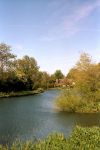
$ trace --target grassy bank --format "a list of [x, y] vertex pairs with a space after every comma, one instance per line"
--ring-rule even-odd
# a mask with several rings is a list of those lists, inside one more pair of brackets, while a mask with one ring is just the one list
[[[91, 127], [93, 128], [85, 127], [85, 128], [77, 126], [74, 130], [70, 137], [69, 138], [65, 138], [63, 134], [59, 133], [49, 135], [46, 139], [37, 141], [36, 143], [32, 142], [32, 140], [24, 143], [20, 142], [17, 142], [13, 143], [10, 150], [99, 150], [100, 148], [100, 127]], [[8, 147], [3, 147], [1, 144], [0, 149], [1, 150], [8, 150]]]
[[14, 92], [6, 93], [0, 92], [0, 98], [12, 97], [16, 97], [25, 96], [38, 94], [44, 91], [42, 88], [39, 88], [39, 89], [32, 91], [26, 91]]
[[95, 96], [91, 94], [90, 96], [89, 93], [85, 96], [82, 96], [82, 94], [78, 94], [80, 93], [75, 89], [65, 89], [61, 94], [56, 100], [56, 105], [58, 110], [61, 111], [71, 112], [82, 113], [96, 113], [100, 112], [100, 96], [99, 98], [100, 92], [97, 97], [99, 97], [97, 101], [96, 97], [95, 100], [89, 99], [91, 95], [91, 97]]

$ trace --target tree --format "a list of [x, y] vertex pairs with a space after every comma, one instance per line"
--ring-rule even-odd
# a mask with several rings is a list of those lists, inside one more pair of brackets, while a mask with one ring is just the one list
[[92, 62], [91, 58], [88, 54], [84, 53], [82, 54], [81, 55], [79, 60], [76, 64], [75, 67], [71, 69], [67, 76], [68, 79], [73, 79], [75, 83], [75, 85], [71, 90], [71, 88], [64, 91], [62, 95], [59, 97], [57, 102], [58, 106], [59, 107], [64, 110], [68, 111], [83, 112], [100, 112], [100, 63], [97, 64]]
[[89, 101], [90, 99], [91, 103], [93, 101], [100, 101], [100, 66], [97, 64], [91, 64], [91, 66], [84, 72], [83, 73], [83, 77], [82, 75], [80, 79], [77, 83], [77, 86], [80, 92], [82, 93], [83, 97]]
[[75, 68], [71, 69], [68, 75], [69, 78], [70, 76], [73, 80], [74, 78], [75, 86], [81, 95], [84, 99], [90, 101], [88, 100], [93, 101], [97, 101], [98, 97], [100, 93], [100, 65], [98, 64], [93, 63], [91, 58], [88, 53], [83, 53], [83, 55], [82, 53], [78, 62], [77, 61]]
[[41, 77], [41, 87], [45, 89], [48, 89], [49, 88], [49, 84], [50, 76], [47, 72], [42, 72]]
[[12, 69], [12, 66], [14, 61], [16, 57], [15, 55], [11, 53], [11, 47], [10, 46], [3, 43], [1, 43], [0, 46], [0, 73], [1, 77], [3, 77], [3, 73], [6, 72], [7, 72]]
[[73, 79], [71, 80], [75, 81], [77, 77], [77, 71], [79, 71], [75, 68], [71, 68], [73, 69], [70, 69], [69, 73], [68, 73], [66, 78], [69, 79]]
[[64, 76], [62, 72], [60, 71], [62, 70], [56, 70], [56, 72], [54, 74], [55, 78], [59, 80], [60, 79], [64, 78]]
[[82, 53], [79, 60], [76, 64], [76, 69], [80, 71], [85, 71], [89, 68], [92, 63], [92, 60], [89, 54], [85, 53]]
[[26, 83], [28, 89], [33, 90], [31, 89], [35, 88], [35, 83], [37, 79], [37, 76], [39, 68], [36, 61], [33, 57], [25, 56], [21, 59], [18, 59], [16, 62], [16, 73], [19, 79], [23, 80], [24, 83]]
[[53, 73], [50, 77], [49, 82], [49, 87], [53, 88], [55, 86], [56, 78], [54, 74]]
[[11, 47], [8, 45], [4, 43], [1, 43], [0, 46], [0, 91], [6, 92], [11, 91], [12, 88], [13, 90], [13, 84], [14, 84], [13, 80], [15, 77], [15, 69], [14, 71], [15, 67], [14, 64], [16, 56], [15, 55], [11, 53]]
[[67, 78], [72, 79], [76, 82], [80, 80], [83, 80], [86, 74], [86, 72], [93, 64], [92, 60], [90, 55], [86, 53], [82, 53], [80, 56], [80, 58], [78, 62], [76, 63], [75, 67], [72, 68], [69, 72], [67, 76]]

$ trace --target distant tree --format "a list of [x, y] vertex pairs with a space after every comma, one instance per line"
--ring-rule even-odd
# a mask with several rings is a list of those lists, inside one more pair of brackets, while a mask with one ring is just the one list
[[91, 57], [87, 52], [86, 54], [85, 52], [81, 54], [80, 57], [79, 61], [76, 63], [76, 66], [77, 70], [81, 71], [85, 71], [89, 68], [92, 63], [92, 61]]
[[49, 82], [49, 86], [52, 88], [55, 86], [56, 78], [54, 74], [53, 73], [50, 77]]
[[48, 89], [49, 88], [49, 84], [50, 76], [47, 72], [42, 72], [41, 77], [41, 87], [45, 89]]
[[62, 72], [60, 71], [62, 70], [56, 70], [55, 74], [54, 72], [55, 79], [59, 79], [57, 80], [64, 78], [64, 76]]

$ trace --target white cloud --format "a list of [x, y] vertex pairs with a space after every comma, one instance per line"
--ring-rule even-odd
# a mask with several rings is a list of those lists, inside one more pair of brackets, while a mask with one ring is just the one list
[[76, 10], [75, 11], [72, 15], [70, 15], [68, 20], [64, 20], [66, 21], [66, 28], [70, 28], [69, 27], [74, 25], [82, 19], [83, 19], [89, 16], [93, 10], [97, 8], [98, 7], [100, 7], [100, 1], [96, 1], [95, 3], [87, 3], [80, 7]]
[[[83, 30], [84, 32], [85, 30], [89, 31], [87, 30], [92, 31], [96, 31], [96, 32], [100, 31], [100, 29], [90, 28], [92, 29], [85, 28], [84, 30], [82, 27], [78, 26], [78, 23], [82, 20], [83, 22], [83, 19], [87, 18], [96, 8], [100, 7], [100, 1], [98, 0], [96, 1], [88, 3], [90, 2], [87, 2], [83, 5], [80, 6], [73, 11], [71, 12], [72, 13], [67, 15], [63, 18], [58, 19], [60, 20], [59, 23], [52, 27], [51, 28], [46, 34], [46, 35], [40, 38], [40, 40], [48, 42], [50, 41], [57, 40], [69, 37], [77, 33], [78, 32]], [[58, 2], [56, 1], [55, 1], [56, 3]], [[57, 12], [58, 14], [58, 9]], [[61, 11], [60, 9], [59, 11]]]

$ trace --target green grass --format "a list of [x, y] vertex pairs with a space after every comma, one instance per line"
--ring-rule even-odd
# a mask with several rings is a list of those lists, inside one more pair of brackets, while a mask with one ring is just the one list
[[[52, 134], [47, 137], [46, 139], [40, 140], [39, 140], [35, 143], [31, 140], [24, 143], [20, 142], [17, 142], [13, 143], [10, 149], [11, 150], [100, 150], [100, 127], [90, 127], [92, 128], [86, 127], [81, 127], [77, 126], [74, 130], [73, 132], [69, 138], [65, 138], [63, 134], [59, 133]], [[8, 150], [7, 146], [5, 147], [1, 146], [0, 149], [1, 150]]]

